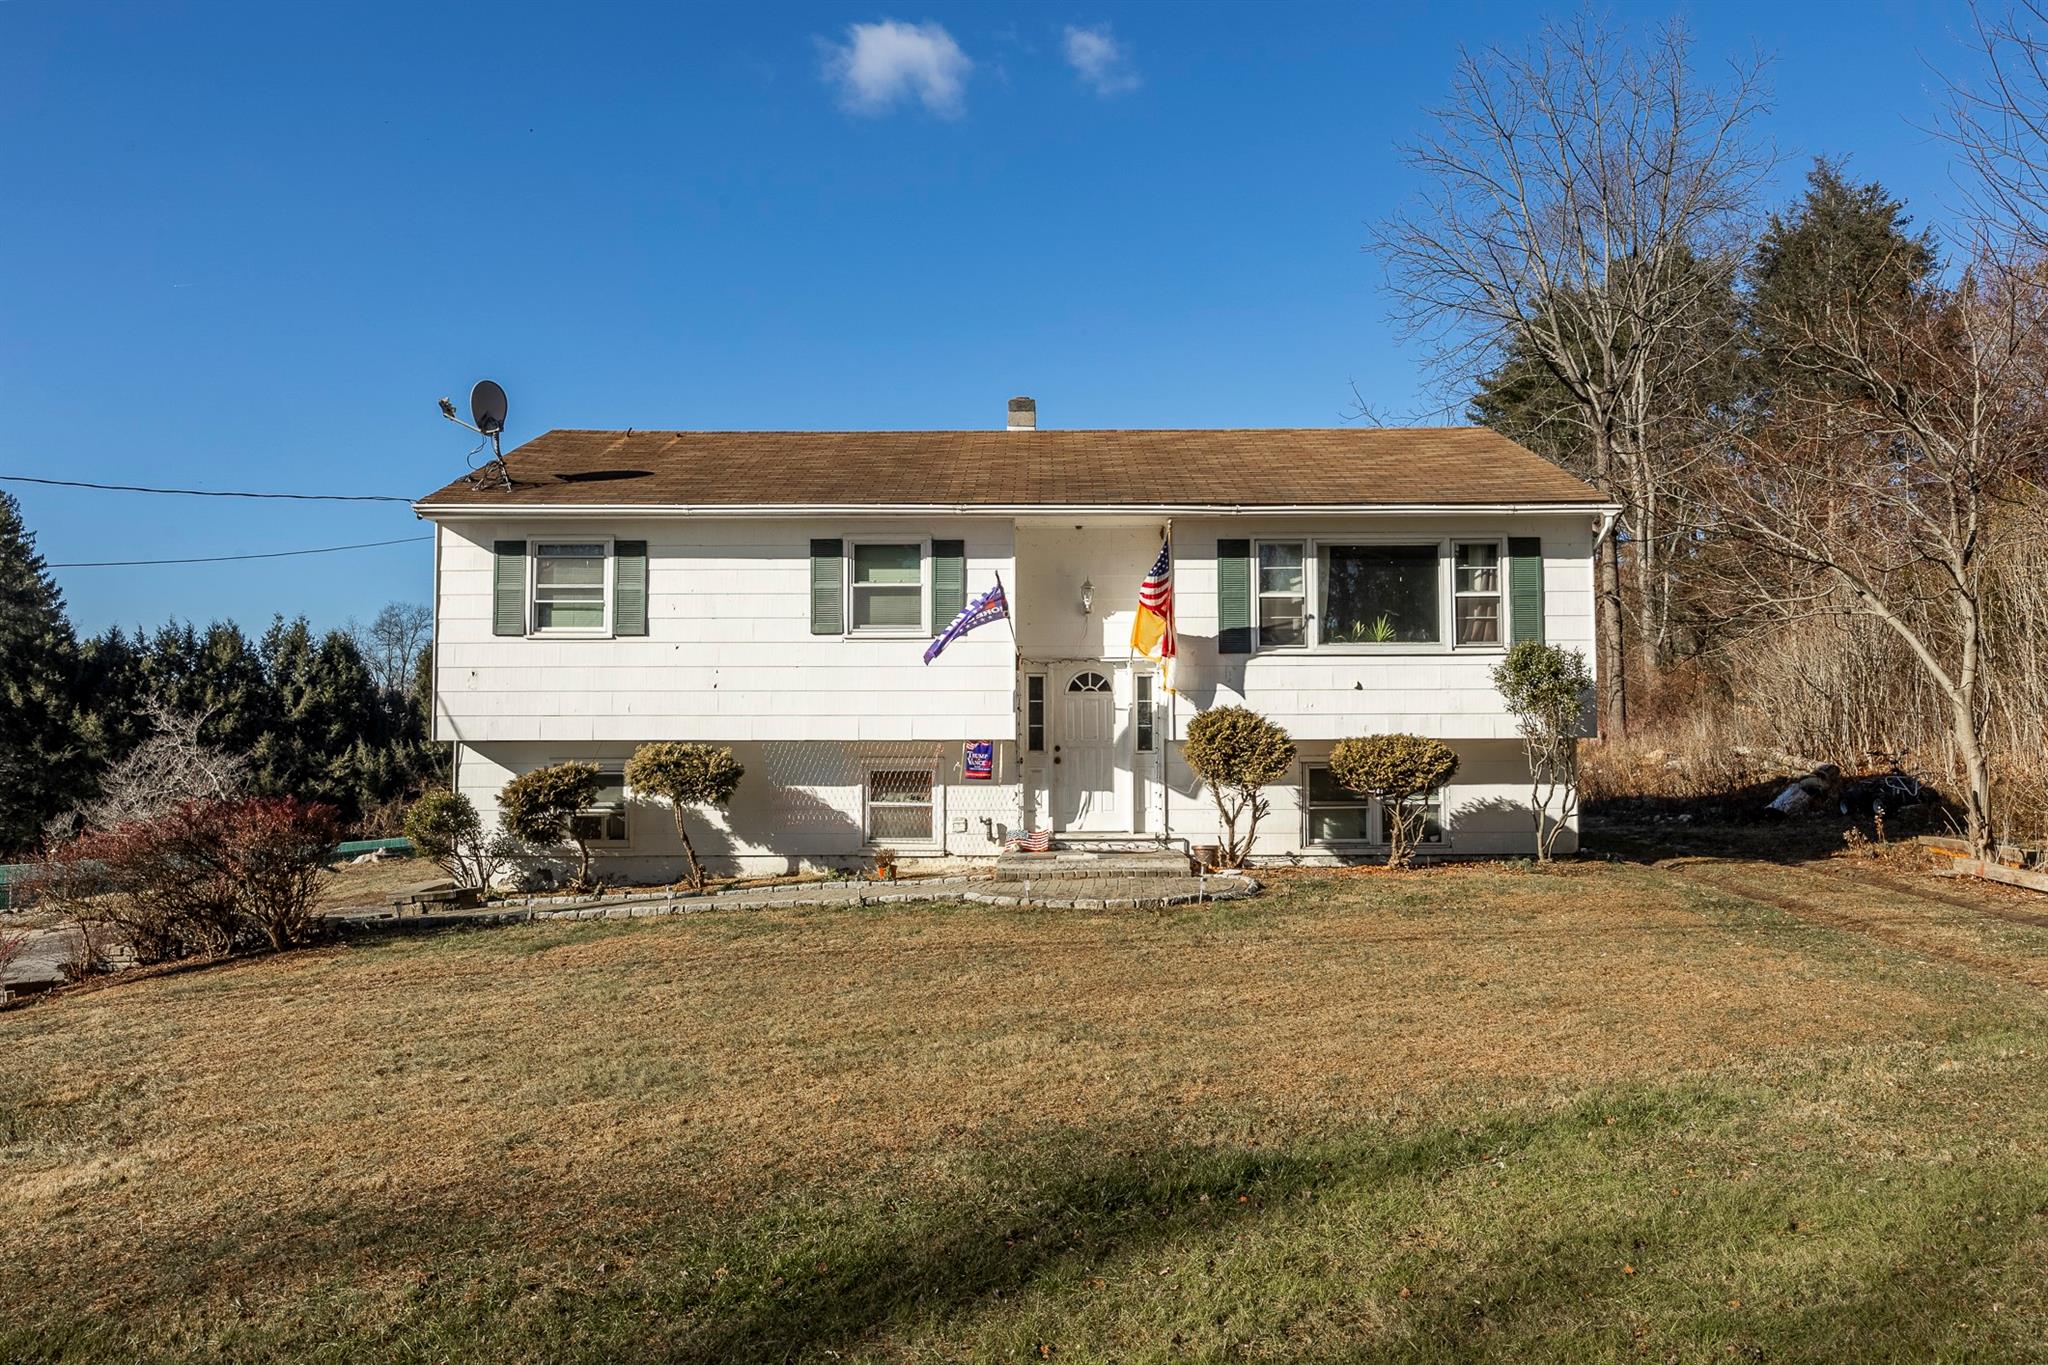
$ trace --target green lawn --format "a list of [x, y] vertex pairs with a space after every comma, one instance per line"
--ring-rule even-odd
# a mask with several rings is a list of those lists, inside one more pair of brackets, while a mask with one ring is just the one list
[[1955, 1359], [2048, 1356], [2048, 934], [2013, 900], [1870, 865], [1714, 862], [1285, 877], [1257, 900], [1174, 915], [915, 906], [517, 928], [369, 942], [134, 981], [0, 1015], [0, 1359], [882, 1359]]

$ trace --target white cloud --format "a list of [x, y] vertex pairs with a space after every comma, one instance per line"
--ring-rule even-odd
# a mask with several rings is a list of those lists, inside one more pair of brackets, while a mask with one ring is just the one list
[[942, 117], [957, 117], [964, 112], [964, 80], [974, 64], [939, 23], [911, 24], [886, 19], [879, 22], [850, 24], [845, 44], [824, 42], [824, 79], [838, 87], [843, 105], [854, 113], [879, 114], [913, 94], [931, 112]]
[[1081, 80], [1101, 96], [1106, 97], [1136, 89], [1142, 82], [1131, 64], [1128, 51], [1114, 37], [1109, 23], [1105, 22], [1092, 27], [1067, 26], [1064, 32], [1063, 47], [1065, 58]]

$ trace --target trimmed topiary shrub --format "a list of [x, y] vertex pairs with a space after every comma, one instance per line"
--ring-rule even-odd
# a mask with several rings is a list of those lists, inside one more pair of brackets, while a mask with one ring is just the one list
[[1456, 772], [1459, 760], [1455, 752], [1439, 740], [1408, 734], [1394, 734], [1345, 739], [1333, 746], [1329, 762], [1331, 775], [1348, 790], [1378, 801], [1389, 849], [1388, 866], [1407, 867], [1422, 830], [1425, 809], [1414, 798], [1424, 797], [1447, 782]]
[[586, 841], [576, 828], [573, 816], [595, 804], [602, 788], [602, 772], [595, 763], [573, 761], [535, 769], [512, 779], [500, 792], [499, 803], [503, 826], [513, 838], [541, 849], [554, 848], [573, 841], [579, 853], [577, 888], [589, 888], [591, 855]]
[[638, 747], [624, 772], [628, 784], [638, 794], [654, 796], [670, 802], [688, 860], [691, 888], [702, 891], [705, 878], [687, 827], [685, 812], [691, 806], [723, 807], [730, 801], [746, 771], [729, 748], [685, 742], [654, 742]]
[[[1226, 867], [1240, 867], [1251, 850], [1259, 822], [1270, 810], [1262, 789], [1288, 775], [1296, 759], [1296, 748], [1284, 728], [1246, 708], [1228, 705], [1200, 713], [1189, 722], [1183, 754], [1191, 770], [1207, 784], [1218, 809], [1223, 831], [1222, 861]], [[1249, 821], [1240, 838], [1238, 820], [1248, 814]]]

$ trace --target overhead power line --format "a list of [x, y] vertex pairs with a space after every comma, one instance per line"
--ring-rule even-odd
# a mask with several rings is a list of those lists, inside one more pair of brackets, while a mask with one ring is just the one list
[[54, 569], [172, 565], [268, 559], [322, 554], [410, 543], [424, 543], [432, 540], [433, 536], [415, 536], [389, 540], [288, 551], [180, 558], [54, 563], [45, 566]]
[[412, 504], [413, 498], [388, 495], [353, 495], [205, 490], [111, 484], [15, 475], [0, 475], [0, 481], [94, 490], [199, 497], [309, 501], [395, 503]]

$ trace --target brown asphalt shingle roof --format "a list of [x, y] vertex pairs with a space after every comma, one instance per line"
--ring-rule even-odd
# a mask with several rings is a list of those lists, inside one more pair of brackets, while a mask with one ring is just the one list
[[506, 454], [512, 490], [491, 479], [458, 479], [422, 500], [422, 508], [581, 506], [1279, 506], [1397, 504], [1602, 503], [1596, 490], [1518, 444], [1486, 428], [945, 431], [877, 432], [551, 431]]

